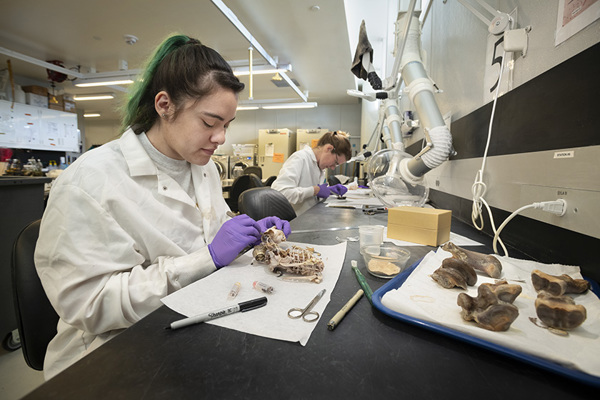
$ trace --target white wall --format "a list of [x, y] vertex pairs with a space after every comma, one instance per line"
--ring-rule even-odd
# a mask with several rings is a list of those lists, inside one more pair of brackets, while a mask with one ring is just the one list
[[[358, 136], [361, 128], [361, 111], [360, 104], [351, 105], [320, 105], [314, 109], [264, 110], [258, 110], [238, 111], [235, 119], [231, 124], [226, 136], [226, 141], [217, 151], [223, 154], [232, 154], [232, 144], [258, 144], [258, 129], [274, 129], [287, 128], [295, 132], [298, 128], [307, 129], [322, 128], [332, 130], [339, 130], [347, 132], [352, 136]], [[119, 137], [120, 121], [105, 121], [88, 118], [85, 122], [85, 132], [87, 148], [95, 144], [102, 144]]]

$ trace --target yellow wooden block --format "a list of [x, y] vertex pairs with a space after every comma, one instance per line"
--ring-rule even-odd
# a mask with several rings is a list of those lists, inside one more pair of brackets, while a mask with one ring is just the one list
[[387, 234], [388, 238], [395, 239], [433, 246], [437, 246], [449, 240], [451, 224], [451, 211], [438, 209], [413, 207], [397, 207], [388, 209], [388, 227]]

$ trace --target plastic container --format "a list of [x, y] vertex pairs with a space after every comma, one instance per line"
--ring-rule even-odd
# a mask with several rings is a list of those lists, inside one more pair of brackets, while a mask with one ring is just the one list
[[410, 251], [407, 250], [390, 243], [384, 243], [386, 244], [365, 246], [362, 251], [366, 266], [369, 273], [377, 277], [389, 279], [394, 277], [406, 269], [411, 255]]
[[359, 225], [360, 250], [362, 254], [363, 249], [365, 246], [380, 245], [383, 243], [383, 238], [384, 226], [380, 225]]

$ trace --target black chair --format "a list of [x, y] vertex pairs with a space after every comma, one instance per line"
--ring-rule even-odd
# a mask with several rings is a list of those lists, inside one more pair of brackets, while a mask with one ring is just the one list
[[341, 184], [341, 182], [338, 178], [334, 176], [331, 176], [327, 178], [328, 185], [331, 186], [338, 184]]
[[270, 176], [270, 177], [266, 179], [265, 184], [265, 186], [269, 186], [269, 188], [272, 184], [277, 178], [277, 176]]
[[23, 229], [18, 235], [13, 247], [12, 258], [12, 280], [16, 318], [24, 357], [27, 365], [36, 370], [43, 371], [43, 364], [48, 344], [56, 334], [59, 317], [50, 303], [42, 286], [34, 264], [34, 252], [39, 233], [40, 220], [36, 220]]
[[240, 195], [246, 190], [257, 187], [262, 187], [264, 186], [261, 180], [257, 175], [251, 173], [247, 175], [242, 175], [236, 178], [232, 184], [227, 201], [230, 208], [233, 212], [238, 212], [239, 210], [238, 204]]
[[256, 175], [261, 179], [262, 179], [262, 168], [259, 166], [248, 166], [243, 170], [243, 174], [247, 175], [251, 174], [255, 174]]
[[292, 206], [284, 195], [278, 191], [269, 187], [258, 187], [244, 191], [240, 196], [238, 201], [240, 214], [246, 214], [252, 218], [258, 220], [270, 216], [276, 216], [284, 220], [290, 221], [297, 216]]

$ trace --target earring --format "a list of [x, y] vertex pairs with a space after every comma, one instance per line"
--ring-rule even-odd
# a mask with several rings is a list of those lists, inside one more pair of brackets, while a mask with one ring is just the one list
[[166, 118], [166, 113], [163, 113], [162, 116], [162, 118]]

